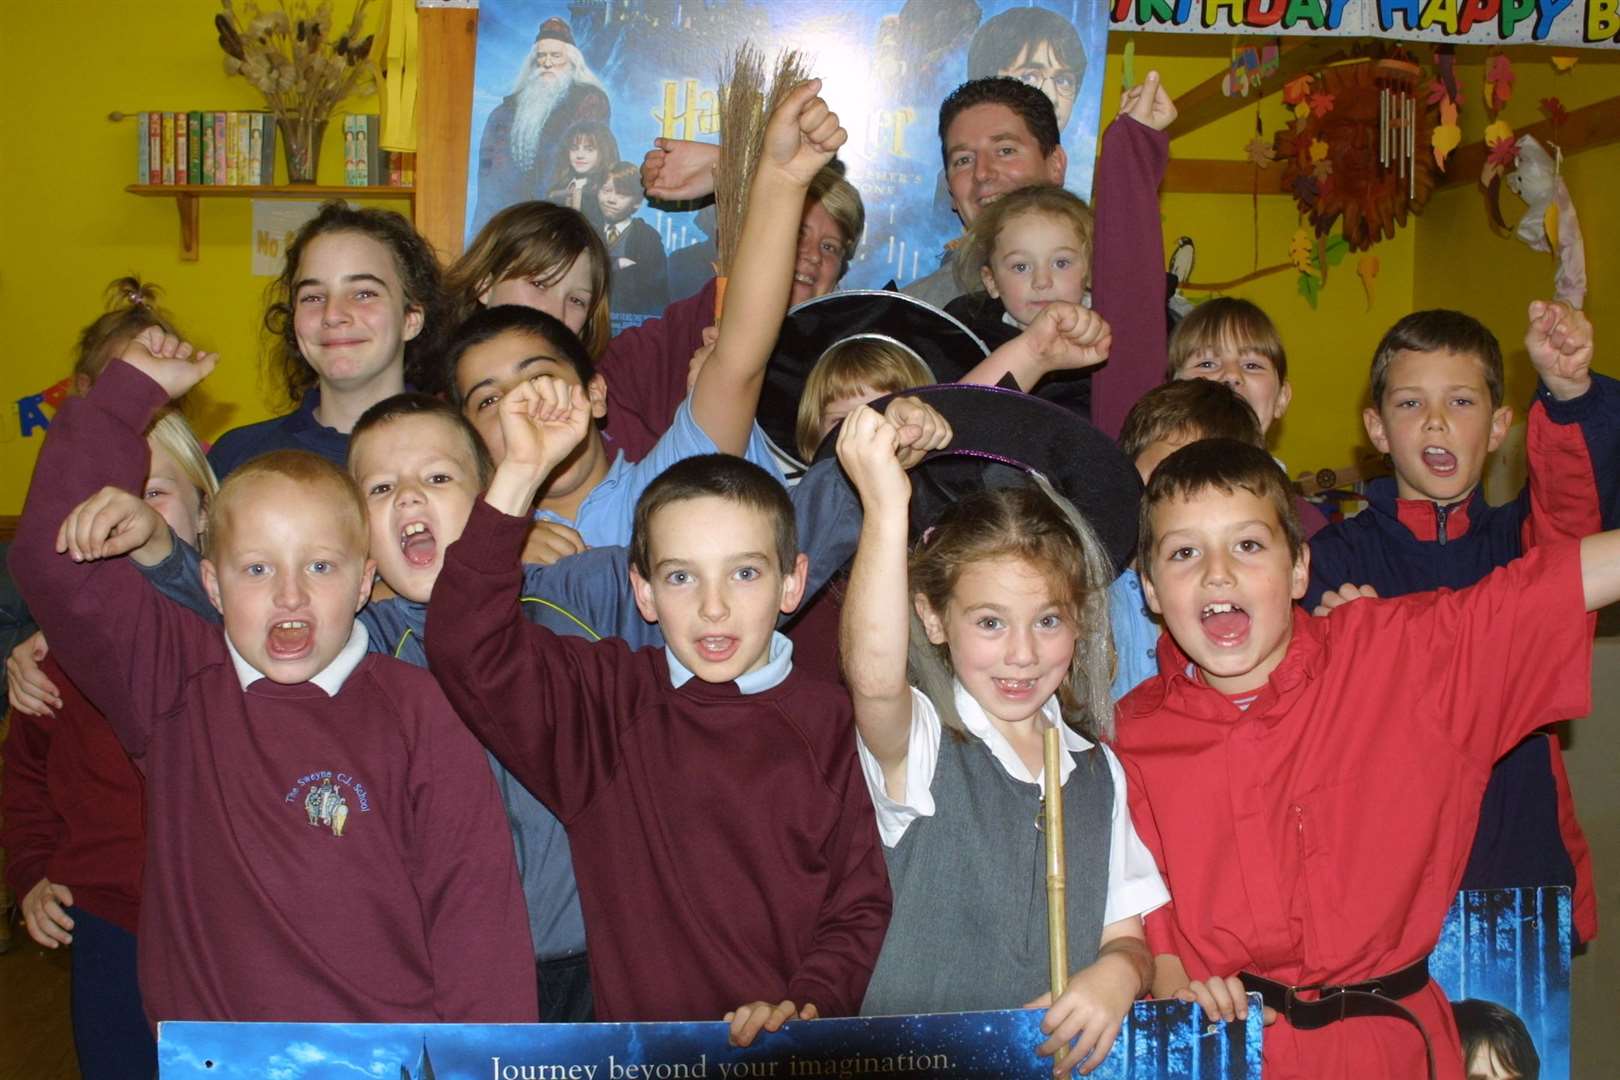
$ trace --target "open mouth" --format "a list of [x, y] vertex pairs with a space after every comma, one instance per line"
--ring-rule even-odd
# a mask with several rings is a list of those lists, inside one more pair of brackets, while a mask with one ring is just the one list
[[727, 635], [712, 635], [699, 638], [696, 643], [699, 654], [705, 661], [712, 663], [722, 663], [732, 658], [740, 644], [737, 638]]
[[266, 651], [271, 658], [277, 660], [297, 660], [312, 651], [314, 642], [313, 626], [306, 620], [285, 620], [272, 625], [267, 636]]
[[1205, 605], [1200, 614], [1201, 626], [1206, 636], [1215, 644], [1222, 647], [1232, 647], [1242, 644], [1247, 638], [1251, 624], [1251, 616], [1239, 606], [1230, 602], [1215, 602]]
[[796, 272], [793, 277], [794, 283], [814, 288], [815, 283], [815, 279], [811, 276], [802, 272]]
[[1458, 468], [1458, 461], [1455, 455], [1442, 447], [1430, 446], [1424, 448], [1422, 457], [1425, 467], [1434, 475], [1440, 477], [1449, 477], [1455, 474]]
[[998, 693], [1006, 699], [1017, 701], [1028, 700], [1036, 691], [1037, 679], [1019, 679], [997, 678], [993, 677], [992, 682]]
[[419, 568], [431, 566], [437, 557], [437, 541], [428, 525], [421, 521], [413, 521], [402, 527], [399, 534], [399, 542], [402, 553], [409, 564]]

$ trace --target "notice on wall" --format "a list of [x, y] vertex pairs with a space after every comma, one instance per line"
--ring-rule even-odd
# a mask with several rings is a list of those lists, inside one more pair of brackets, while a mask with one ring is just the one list
[[254, 199], [252, 203], [251, 267], [249, 272], [258, 277], [274, 277], [282, 272], [287, 248], [299, 229], [316, 215], [322, 203], [318, 201], [291, 201]]

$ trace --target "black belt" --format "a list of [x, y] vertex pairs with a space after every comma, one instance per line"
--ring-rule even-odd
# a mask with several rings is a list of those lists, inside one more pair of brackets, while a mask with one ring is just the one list
[[[1313, 1030], [1344, 1020], [1363, 1017], [1386, 1017], [1406, 1020], [1415, 1026], [1423, 1039], [1429, 1080], [1436, 1080], [1436, 1066], [1430, 1037], [1417, 1017], [1397, 1000], [1413, 996], [1429, 984], [1428, 956], [1392, 974], [1353, 984], [1339, 985], [1322, 984], [1291, 986], [1245, 971], [1238, 974], [1246, 991], [1259, 994], [1264, 1004], [1298, 1030]], [[1300, 997], [1300, 993], [1313, 993], [1313, 998]]]

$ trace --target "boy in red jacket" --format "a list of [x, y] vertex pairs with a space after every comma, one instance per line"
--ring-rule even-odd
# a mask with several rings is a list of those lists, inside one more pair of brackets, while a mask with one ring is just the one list
[[1265, 1075], [1276, 1080], [1409, 1079], [1428, 1076], [1462, 1080], [1458, 1033], [1442, 991], [1428, 977], [1426, 962], [1462, 876], [1491, 765], [1529, 732], [1546, 723], [1584, 715], [1590, 706], [1591, 645], [1585, 612], [1620, 598], [1620, 531], [1538, 548], [1469, 589], [1349, 603], [1318, 619], [1293, 605], [1308, 585], [1309, 564], [1287, 479], [1262, 449], [1227, 440], [1208, 440], [1180, 449], [1156, 469], [1142, 503], [1139, 561], [1149, 604], [1166, 619], [1158, 674], [1121, 702], [1116, 744], [1130, 780], [1132, 816], [1165, 875], [1174, 902], [1145, 920], [1157, 964], [1155, 992], [1194, 998], [1225, 1017], [1247, 1013], [1243, 990], [1257, 991], [1280, 1016], [1265, 1033]]
[[146, 507], [132, 492], [146, 475], [145, 429], [154, 412], [192, 387], [214, 364], [154, 329], [125, 349], [86, 397], [65, 403], [47, 437], [11, 554], [12, 571], [67, 673], [104, 712], [147, 780], [149, 857], [140, 912], [140, 983], [149, 1018], [248, 1021], [514, 1021], [532, 1018], [537, 1008], [525, 917], [502, 808], [486, 761], [425, 672], [367, 651], [367, 632], [353, 618], [372, 586], [364, 506], [349, 477], [316, 456], [293, 451], [266, 455], [237, 469], [211, 505], [205, 583], [225, 630], [162, 598], [123, 560], [96, 561], [131, 549], [129, 522]]
[[779, 612], [792, 612], [802, 596], [807, 563], [797, 549], [793, 511], [784, 489], [758, 466], [723, 454], [689, 458], [660, 475], [637, 501], [630, 578], [642, 616], [661, 625], [667, 647], [633, 651], [622, 641], [561, 638], [525, 619], [520, 610], [521, 557], [535, 491], [585, 435], [591, 414], [583, 391], [549, 375], [511, 388], [498, 405], [507, 454], [446, 560], [429, 604], [428, 661], [460, 715], [508, 769], [553, 811], [569, 832], [585, 922], [597, 1017], [605, 1021], [728, 1018], [739, 1046], [791, 1019], [856, 1013], [887, 927], [891, 898], [869, 798], [855, 759], [850, 701], [841, 688], [793, 670], [791, 642], [774, 630]]

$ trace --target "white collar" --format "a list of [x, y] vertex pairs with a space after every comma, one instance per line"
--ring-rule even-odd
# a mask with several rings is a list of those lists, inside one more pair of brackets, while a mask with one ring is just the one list
[[[355, 620], [350, 636], [341, 650], [327, 666], [308, 680], [331, 697], [335, 697], [349, 676], [364, 658], [369, 648], [369, 634], [360, 620]], [[225, 639], [228, 651], [241, 687], [245, 691], [252, 683], [268, 677], [251, 665], [239, 652], [226, 634]]]
[[[953, 680], [954, 698], [957, 714], [967, 731], [985, 743], [998, 763], [1013, 779], [1028, 783], [1043, 783], [1043, 776], [1032, 776], [1022, 760], [1003, 734], [996, 728], [977, 701], [966, 690], [958, 680]], [[1065, 752], [1060, 763], [1060, 783], [1066, 782], [1074, 767], [1074, 755], [1090, 748], [1094, 745], [1062, 721], [1058, 698], [1054, 694], [1040, 708], [1046, 720], [1057, 725]]]
[[[743, 674], [735, 680], [739, 693], [744, 695], [760, 693], [772, 689], [786, 680], [792, 670], [793, 642], [779, 631], [773, 631], [766, 664], [758, 669]], [[696, 675], [679, 661], [672, 649], [666, 643], [665, 651], [672, 687], [679, 689]]]

